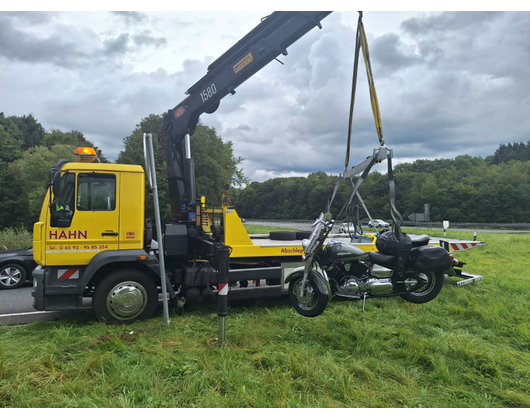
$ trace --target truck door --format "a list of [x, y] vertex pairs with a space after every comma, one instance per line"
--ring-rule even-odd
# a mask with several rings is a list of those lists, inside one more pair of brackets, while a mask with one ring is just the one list
[[120, 177], [120, 173], [96, 172], [65, 173], [61, 182], [61, 191], [50, 207], [50, 220], [46, 234], [46, 265], [86, 265], [99, 252], [106, 250], [117, 250], [119, 246], [119, 208], [118, 196]]

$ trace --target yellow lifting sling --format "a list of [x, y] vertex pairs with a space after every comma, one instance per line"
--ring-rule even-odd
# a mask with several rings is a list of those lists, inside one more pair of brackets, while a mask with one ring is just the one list
[[357, 26], [354, 66], [351, 100], [348, 133], [347, 147], [345, 163], [345, 168], [347, 169], [349, 162], [351, 135], [351, 131], [355, 98], [358, 64], [359, 54], [359, 50], [362, 49], [368, 80], [371, 104], [372, 108], [377, 132], [381, 147], [385, 145], [383, 138], [381, 119], [377, 97], [370, 61], [369, 51], [363, 24], [362, 21], [362, 12], [359, 12], [358, 27]]

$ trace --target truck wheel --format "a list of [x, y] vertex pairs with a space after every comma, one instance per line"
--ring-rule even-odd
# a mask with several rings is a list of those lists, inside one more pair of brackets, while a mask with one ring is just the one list
[[93, 299], [93, 309], [97, 318], [103, 320], [109, 324], [130, 324], [136, 321], [145, 320], [153, 316], [157, 308], [158, 302], [158, 292], [154, 281], [145, 274], [134, 270], [127, 269], [114, 272], [105, 277], [97, 286]]

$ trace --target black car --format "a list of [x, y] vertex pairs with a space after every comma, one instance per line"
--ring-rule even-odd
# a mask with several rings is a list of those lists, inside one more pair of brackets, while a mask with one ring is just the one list
[[33, 252], [31, 247], [22, 249], [10, 250], [0, 252], [0, 289], [13, 289], [23, 286], [27, 280], [31, 280], [32, 272], [37, 265], [33, 259]]

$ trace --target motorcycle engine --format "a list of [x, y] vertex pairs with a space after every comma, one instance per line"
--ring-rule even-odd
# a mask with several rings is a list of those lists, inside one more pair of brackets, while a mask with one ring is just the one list
[[[381, 295], [393, 292], [393, 286], [389, 277], [376, 277], [384, 272], [372, 271], [373, 267], [363, 262], [350, 264], [336, 264], [328, 268], [328, 274], [337, 280], [338, 286], [338, 295], [345, 295], [349, 297], [354, 297], [358, 296], [360, 298], [362, 294], [366, 293], [369, 295]], [[385, 271], [384, 274], [389, 274]], [[390, 271], [390, 277], [392, 275]]]
[[339, 294], [345, 294], [349, 296], [360, 296], [365, 293], [372, 295], [378, 295], [390, 293], [393, 291], [393, 286], [390, 279], [386, 279], [372, 278], [370, 277], [362, 279], [358, 279], [354, 277], [346, 277], [340, 282], [339, 289]]
[[336, 280], [338, 288], [338, 295], [351, 298], [360, 298], [365, 292], [369, 295], [382, 295], [393, 292], [393, 287], [390, 278], [392, 275], [392, 271], [366, 261], [355, 261], [339, 263], [334, 263], [328, 260], [328, 264], [323, 268], [327, 270], [328, 276]]

